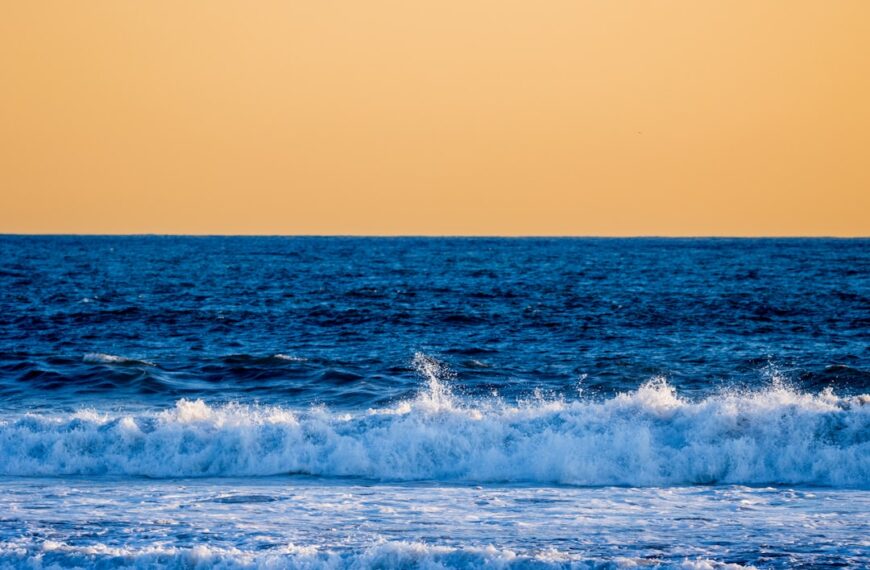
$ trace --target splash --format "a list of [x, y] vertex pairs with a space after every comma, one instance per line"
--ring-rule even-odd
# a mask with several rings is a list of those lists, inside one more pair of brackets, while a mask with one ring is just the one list
[[414, 356], [413, 361], [414, 368], [424, 381], [425, 389], [420, 392], [417, 399], [419, 403], [427, 403], [434, 407], [454, 407], [457, 402], [447, 382], [455, 377], [454, 373], [445, 364], [433, 357], [418, 351]]

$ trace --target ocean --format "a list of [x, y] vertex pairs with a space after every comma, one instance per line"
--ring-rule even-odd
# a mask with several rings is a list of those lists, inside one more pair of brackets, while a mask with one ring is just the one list
[[0, 236], [0, 568], [301, 568], [308, 569], [795, 568], [870, 568], [870, 239], [809, 239], [202, 237]]

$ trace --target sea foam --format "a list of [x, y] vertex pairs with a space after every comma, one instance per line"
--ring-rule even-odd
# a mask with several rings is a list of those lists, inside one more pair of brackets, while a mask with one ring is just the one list
[[492, 547], [454, 547], [430, 545], [414, 542], [380, 542], [363, 549], [338, 551], [306, 546], [289, 545], [264, 552], [255, 552], [201, 545], [190, 548], [176, 548], [172, 547], [122, 548], [99, 545], [82, 547], [51, 541], [45, 541], [39, 544], [0, 544], [0, 568], [77, 568], [184, 569], [195, 568], [250, 569], [360, 570], [375, 569], [387, 570], [414, 568], [437, 570], [460, 568], [471, 570], [478, 568], [501, 569], [591, 569], [612, 570], [633, 568], [695, 570], [738, 570], [750, 567], [700, 558], [673, 562], [658, 562], [645, 559], [617, 558], [612, 560], [584, 559], [576, 554], [549, 549], [530, 554]]
[[514, 405], [497, 399], [473, 400], [455, 396], [443, 379], [447, 371], [435, 360], [419, 355], [416, 363], [428, 382], [416, 398], [386, 408], [357, 413], [335, 413], [322, 406], [303, 410], [247, 405], [210, 405], [200, 400], [179, 400], [172, 409], [136, 414], [83, 411], [75, 413], [32, 413], [0, 420], [0, 474], [17, 476], [122, 475], [155, 477], [256, 476], [291, 474], [398, 481], [526, 482], [583, 485], [777, 484], [870, 487], [870, 409], [864, 396], [842, 398], [827, 390], [816, 394], [801, 393], [778, 383], [754, 392], [726, 392], [693, 402], [680, 397], [664, 379], [653, 379], [635, 390], [604, 400], [533, 399]]

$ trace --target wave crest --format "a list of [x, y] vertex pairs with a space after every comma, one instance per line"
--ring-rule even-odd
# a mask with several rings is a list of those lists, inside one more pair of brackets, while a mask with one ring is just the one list
[[450, 547], [411, 542], [381, 542], [362, 549], [339, 551], [291, 545], [264, 552], [253, 552], [230, 548], [199, 546], [188, 548], [159, 547], [135, 548], [119, 548], [102, 545], [76, 546], [54, 541], [45, 541], [38, 545], [0, 544], [0, 565], [37, 568], [58, 567], [95, 567], [160, 569], [217, 567], [226, 569], [295, 568], [310, 570], [339, 570], [350, 568], [357, 570], [423, 568], [441, 569], [460, 568], [469, 570], [480, 568], [518, 569], [522, 568], [559, 569], [614, 569], [643, 567], [653, 569], [712, 570], [737, 570], [750, 567], [704, 559], [688, 559], [678, 562], [660, 562], [647, 559], [617, 558], [613, 560], [582, 559], [576, 554], [549, 549], [532, 554], [518, 553], [509, 549], [500, 549], [493, 546], [477, 547]]
[[31, 414], [0, 420], [0, 475], [45, 476], [110, 474], [155, 477], [264, 476], [288, 473], [398, 481], [431, 480], [478, 482], [518, 482], [646, 486], [685, 484], [795, 484], [870, 487], [870, 410], [866, 396], [842, 398], [827, 390], [817, 394], [801, 393], [777, 383], [763, 391], [724, 393], [695, 402], [681, 398], [664, 379], [652, 380], [636, 390], [602, 401], [537, 398], [514, 406], [498, 399], [473, 400], [456, 397], [443, 381], [443, 370], [436, 360], [420, 355], [414, 360], [428, 384], [418, 397], [392, 407], [355, 414], [334, 413], [322, 406], [304, 410], [234, 404], [214, 406], [199, 400], [179, 400], [173, 409], [137, 414], [82, 412], [71, 414]]

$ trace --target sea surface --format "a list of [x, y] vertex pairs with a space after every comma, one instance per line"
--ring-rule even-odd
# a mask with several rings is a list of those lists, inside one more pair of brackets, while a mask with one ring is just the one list
[[285, 568], [322, 569], [783, 568], [870, 568], [870, 239], [564, 239], [0, 236], [0, 568]]

